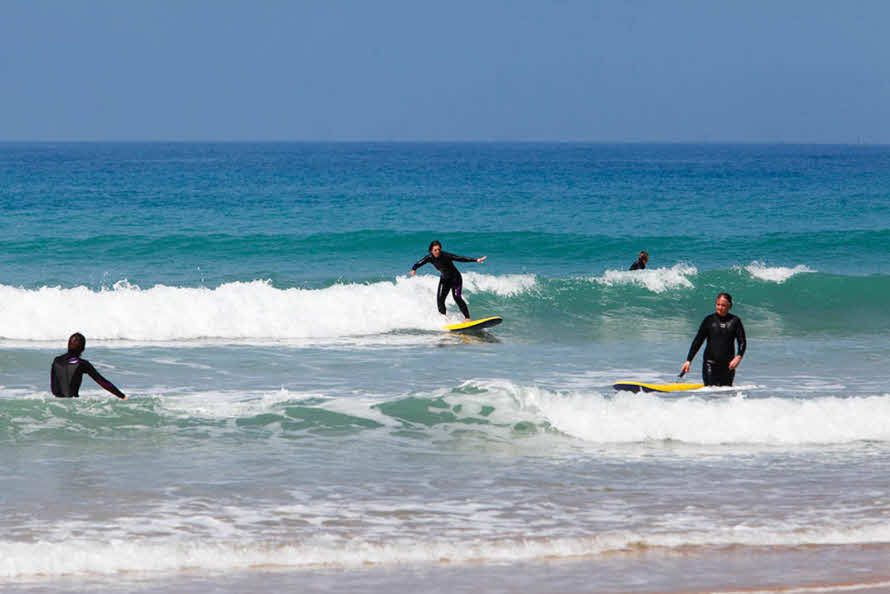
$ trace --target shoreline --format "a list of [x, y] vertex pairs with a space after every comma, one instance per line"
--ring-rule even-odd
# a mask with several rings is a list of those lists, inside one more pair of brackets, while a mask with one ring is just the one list
[[694, 554], [682, 549], [644, 549], [640, 551], [621, 551], [580, 559], [553, 559], [517, 562], [401, 563], [354, 568], [318, 567], [293, 568], [258, 566], [232, 572], [185, 569], [172, 573], [120, 571], [106, 577], [96, 575], [0, 579], [3, 590], [9, 594], [100, 590], [104, 592], [127, 592], [148, 589], [154, 592], [180, 592], [194, 594], [253, 591], [276, 591], [297, 588], [304, 592], [434, 592], [539, 593], [564, 592], [690, 594], [752, 594], [757, 592], [789, 594], [832, 592], [884, 592], [890, 590], [890, 570], [882, 566], [890, 556], [890, 543], [879, 544], [791, 547], [725, 547]]

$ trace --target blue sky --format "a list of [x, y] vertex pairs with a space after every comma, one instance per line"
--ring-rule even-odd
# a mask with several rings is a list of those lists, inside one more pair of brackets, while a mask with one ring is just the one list
[[890, 1], [574, 1], [289, 1], [3, 1], [0, 11], [0, 140], [426, 140], [697, 141], [890, 143]]

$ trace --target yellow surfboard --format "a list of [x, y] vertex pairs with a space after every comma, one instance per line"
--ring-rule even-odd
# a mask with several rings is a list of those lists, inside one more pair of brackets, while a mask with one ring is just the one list
[[673, 392], [695, 390], [705, 386], [701, 383], [678, 383], [656, 384], [651, 384], [632, 381], [622, 381], [614, 384], [613, 387], [616, 390], [622, 390], [634, 392]]
[[499, 315], [490, 317], [445, 326], [445, 329], [452, 332], [471, 331], [479, 330], [497, 325], [503, 321]]

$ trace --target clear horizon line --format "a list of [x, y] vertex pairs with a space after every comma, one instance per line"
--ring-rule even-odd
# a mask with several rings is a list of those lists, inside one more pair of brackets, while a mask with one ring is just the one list
[[0, 139], [1, 144], [24, 144], [29, 143], [40, 144], [59, 143], [82, 144], [121, 143], [167, 144], [188, 143], [224, 144], [249, 143], [336, 144], [604, 144], [617, 144], [638, 145], [642, 144], [687, 145], [695, 144], [700, 145], [800, 145], [823, 146], [889, 146], [890, 142], [835, 141], [745, 140], [652, 140], [638, 139], [634, 140], [534, 139], [287, 139], [283, 138], [223, 139], [146, 139], [142, 138], [72, 139]]

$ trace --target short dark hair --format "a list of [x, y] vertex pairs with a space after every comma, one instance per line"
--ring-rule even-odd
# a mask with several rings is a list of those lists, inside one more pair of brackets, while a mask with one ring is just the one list
[[732, 296], [728, 293], [724, 292], [722, 292], [715, 298], [719, 300], [720, 297], [724, 297], [729, 303], [730, 306], [734, 305], [733, 304]]
[[68, 344], [68, 351], [72, 353], [79, 354], [83, 352], [85, 348], [86, 341], [84, 335], [78, 332], [76, 332], [69, 337]]
[[441, 248], [441, 244], [438, 240], [434, 240], [429, 244], [428, 251], [431, 252], [433, 248], [433, 247], [438, 246]]

